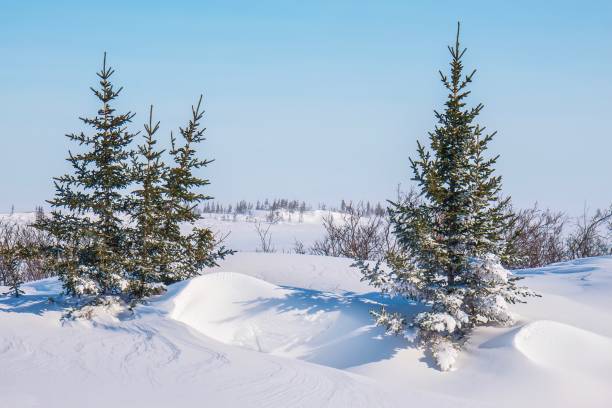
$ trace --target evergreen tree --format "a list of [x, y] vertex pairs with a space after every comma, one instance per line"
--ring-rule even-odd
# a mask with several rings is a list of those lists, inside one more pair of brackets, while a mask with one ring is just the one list
[[[171, 283], [198, 275], [203, 267], [216, 266], [216, 259], [222, 259], [233, 251], [226, 250], [223, 246], [217, 248], [215, 236], [210, 229], [195, 227], [195, 223], [200, 217], [194, 209], [202, 202], [213, 198], [195, 190], [210, 184], [209, 180], [197, 177], [194, 172], [210, 164], [212, 160], [202, 160], [197, 157], [196, 145], [204, 141], [205, 128], [200, 125], [204, 112], [201, 107], [202, 96], [200, 96], [197, 105], [192, 108], [192, 116], [185, 128], [178, 128], [183, 143], [179, 146], [175, 137], [171, 134], [171, 149], [169, 153], [173, 161], [173, 165], [165, 174], [164, 187], [167, 200], [167, 206], [162, 226], [168, 247], [168, 260], [163, 266], [163, 279], [165, 283]], [[181, 226], [190, 227], [191, 231], [188, 235], [181, 234]]]
[[391, 314], [384, 310], [374, 313], [378, 323], [387, 326], [390, 332], [401, 333], [408, 322], [417, 329], [420, 342], [430, 350], [441, 368], [445, 370], [452, 366], [459, 346], [464, 342], [473, 327], [487, 323], [509, 324], [513, 320], [507, 304], [518, 302], [533, 293], [516, 285], [516, 279], [499, 263], [508, 256], [502, 232], [508, 227], [512, 219], [508, 210], [509, 198], [501, 199], [501, 177], [493, 175], [497, 157], [487, 158], [483, 155], [495, 133], [485, 134], [485, 129], [474, 122], [484, 106], [479, 104], [472, 108], [466, 107], [466, 99], [470, 93], [467, 89], [476, 71], [464, 76], [462, 59], [466, 50], [460, 48], [458, 24], [455, 46], [449, 48], [451, 56], [449, 77], [440, 72], [442, 82], [448, 93], [444, 111], [435, 113], [438, 124], [429, 135], [429, 149], [418, 142], [417, 159], [411, 159], [413, 178], [419, 185], [420, 199], [392, 203], [389, 211], [394, 233], [401, 250], [387, 255], [388, 268], [382, 268], [380, 264], [371, 267], [363, 262], [358, 262], [364, 274], [364, 279], [386, 292], [425, 302], [432, 309], [417, 315], [410, 323], [401, 314]]
[[83, 148], [83, 152], [74, 154], [70, 151], [68, 159], [74, 172], [55, 178], [56, 197], [49, 202], [54, 209], [50, 217], [39, 221], [35, 226], [49, 232], [55, 239], [53, 268], [57, 271], [68, 293], [113, 294], [121, 292], [126, 286], [125, 274], [127, 254], [127, 234], [121, 218], [127, 211], [127, 201], [122, 193], [132, 182], [129, 160], [132, 155], [129, 146], [134, 136], [126, 127], [135, 115], [130, 112], [117, 114], [111, 104], [119, 95], [123, 88], [116, 89], [109, 80], [115, 71], [106, 65], [105, 53], [102, 68], [98, 73], [100, 88], [91, 90], [102, 105], [93, 118], [80, 118], [84, 123], [94, 129], [92, 134], [73, 133], [66, 136]]
[[[204, 129], [199, 125], [203, 115], [200, 98], [197, 107], [192, 107], [192, 117], [186, 128], [180, 128], [181, 144], [171, 135], [172, 147], [169, 153], [174, 165], [170, 168], [162, 162], [163, 150], [157, 150], [155, 136], [160, 124], [154, 122], [151, 108], [144, 141], [135, 152], [130, 147], [136, 134], [128, 132], [127, 126], [133, 118], [133, 113], [117, 114], [111, 103], [121, 93], [121, 88], [116, 90], [110, 81], [114, 69], [106, 66], [106, 53], [102, 69], [97, 75], [100, 79], [100, 89], [91, 89], [102, 105], [95, 117], [80, 119], [95, 130], [92, 134], [76, 133], [66, 135], [70, 140], [78, 143], [82, 151], [76, 155], [69, 151], [69, 159], [73, 172], [54, 179], [56, 191], [54, 199], [50, 200], [53, 210], [50, 217], [38, 216], [34, 226], [49, 233], [53, 242], [45, 251], [50, 254], [48, 267], [60, 276], [68, 295], [126, 295], [141, 298], [161, 290], [160, 286], [198, 275], [203, 267], [216, 265], [216, 260], [233, 252], [221, 247], [210, 229], [194, 227], [198, 216], [197, 205], [211, 198], [196, 191], [209, 184], [208, 180], [195, 176], [193, 172], [208, 165], [211, 161], [197, 158], [195, 146], [204, 140]], [[123, 191], [132, 186], [136, 186], [130, 195]], [[189, 234], [183, 234], [180, 228], [190, 228]]]
[[0, 247], [0, 268], [4, 279], [4, 283], [10, 290], [3, 294], [7, 295], [11, 295], [18, 297], [24, 294], [23, 290], [20, 289], [24, 282], [23, 271], [24, 263], [27, 256], [27, 248], [20, 244], [18, 244], [12, 248]]
[[138, 146], [138, 154], [133, 163], [134, 179], [137, 187], [132, 193], [132, 199], [130, 205], [130, 215], [135, 225], [131, 235], [131, 265], [129, 269], [133, 274], [130, 284], [130, 291], [136, 298], [141, 298], [155, 292], [157, 283], [161, 282], [161, 265], [169, 262], [164, 233], [160, 220], [164, 220], [167, 203], [165, 196], [164, 178], [168, 169], [161, 159], [164, 150], [156, 150], [156, 143], [155, 134], [159, 128], [159, 122], [153, 123], [153, 106], [150, 106], [149, 123], [144, 125], [145, 133], [144, 145]]
[[26, 246], [22, 240], [23, 230], [24, 227], [12, 221], [4, 221], [0, 220], [0, 281], [4, 285], [8, 286], [9, 291], [3, 294], [10, 294], [17, 297], [25, 293], [21, 290], [21, 286], [24, 282], [24, 278], [23, 274], [24, 268], [24, 264], [28, 257], [31, 249]]

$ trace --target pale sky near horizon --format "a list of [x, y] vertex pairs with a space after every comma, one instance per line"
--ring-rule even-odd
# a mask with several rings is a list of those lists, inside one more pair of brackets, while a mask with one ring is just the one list
[[465, 59], [466, 69], [477, 68], [470, 102], [486, 105], [478, 122], [498, 132], [489, 152], [500, 155], [498, 173], [504, 177], [504, 190], [520, 208], [535, 203], [578, 215], [586, 204], [592, 209], [612, 204], [612, 30], [612, 1], [504, 2], [476, 1], [380, 1], [238, 2], [224, 1], [124, 2], [113, 0], [102, 3], [75, 1], [2, 1], [0, 11], [0, 142], [0, 211], [29, 211], [53, 195], [51, 178], [68, 170], [65, 158], [71, 145], [63, 134], [83, 129], [77, 117], [94, 115], [97, 105], [88, 87], [94, 86], [104, 50], [116, 71], [113, 80], [124, 89], [116, 107], [137, 112], [133, 129], [142, 128], [150, 104], [154, 104], [162, 139], [188, 119], [190, 105], [204, 92], [208, 140], [200, 147], [203, 157], [217, 159], [201, 174], [212, 180], [207, 191], [223, 203], [279, 197], [335, 204], [341, 199], [381, 201], [393, 197], [397, 184], [410, 185], [409, 156], [414, 156], [417, 140], [425, 141], [435, 122], [432, 110], [441, 108], [445, 97], [437, 71], [447, 70], [449, 57], [446, 46], [453, 41], [457, 20], [462, 21], [462, 42], [468, 49]]

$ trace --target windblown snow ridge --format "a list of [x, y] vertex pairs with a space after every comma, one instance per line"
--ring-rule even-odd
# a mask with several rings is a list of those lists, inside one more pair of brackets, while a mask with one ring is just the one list
[[514, 345], [522, 354], [535, 363], [548, 368], [560, 369], [575, 372], [589, 373], [596, 376], [610, 376], [609, 369], [612, 365], [612, 339], [569, 325], [553, 321], [539, 320], [525, 325], [514, 335]]
[[338, 368], [345, 368], [366, 363], [384, 356], [392, 355], [399, 341], [381, 342], [382, 329], [374, 326], [367, 311], [377, 302], [366, 295], [344, 295], [299, 288], [278, 286], [248, 275], [229, 272], [222, 272], [202, 276], [191, 280], [172, 297], [172, 305], [168, 310], [170, 317], [186, 324], [201, 333], [223, 343], [281, 356], [298, 358]]

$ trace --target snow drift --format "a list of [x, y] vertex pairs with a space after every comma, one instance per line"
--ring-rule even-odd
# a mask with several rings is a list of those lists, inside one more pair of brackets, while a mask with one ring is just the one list
[[281, 287], [251, 276], [230, 272], [210, 274], [193, 279], [183, 285], [171, 298], [171, 305], [166, 307], [171, 318], [184, 323], [207, 336], [224, 343], [266, 353], [302, 359], [338, 368], [345, 368], [378, 360], [384, 355], [390, 357], [403, 343], [398, 339], [381, 340], [384, 333], [381, 328], [375, 327], [367, 311], [378, 303], [371, 295], [344, 295], [292, 287]]
[[612, 385], [612, 373], [610, 369], [612, 365], [612, 339], [568, 325], [552, 321], [535, 321], [524, 326], [517, 332], [514, 338], [514, 346], [528, 358], [536, 364], [555, 370], [562, 370], [591, 376], [595, 378], [603, 379], [608, 378]]

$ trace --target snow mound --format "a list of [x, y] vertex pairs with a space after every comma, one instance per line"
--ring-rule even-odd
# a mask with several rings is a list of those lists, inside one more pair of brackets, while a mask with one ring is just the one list
[[344, 368], [360, 364], [391, 355], [399, 344], [394, 341], [382, 342], [382, 329], [375, 327], [367, 311], [376, 301], [358, 296], [350, 296], [299, 288], [278, 286], [248, 275], [230, 272], [220, 272], [197, 277], [187, 282], [175, 294], [171, 294], [171, 306], [167, 308], [170, 317], [183, 323], [203, 334], [218, 341], [231, 345], [286, 357], [298, 358], [338, 368]]
[[589, 373], [593, 375], [600, 373], [604, 376], [609, 376], [612, 369], [612, 339], [569, 325], [553, 321], [539, 320], [527, 324], [517, 331], [514, 337], [514, 345], [525, 357], [537, 364], [549, 368], [571, 371], [575, 373]]
[[335, 323], [340, 313], [332, 308], [321, 308], [307, 303], [305, 298], [300, 296], [298, 289], [291, 289], [277, 286], [251, 276], [229, 272], [205, 275], [192, 280], [174, 298], [174, 310], [170, 313], [171, 317], [188, 325], [208, 336], [222, 342], [268, 353], [281, 354], [288, 354], [316, 337]]
[[[191, 280], [177, 295], [174, 301], [174, 310], [170, 313], [171, 317], [188, 325], [208, 336], [224, 343], [240, 346], [264, 352], [273, 352], [289, 348], [292, 344], [306, 342], [315, 325], [314, 332], [322, 320], [327, 320], [331, 317], [301, 312], [291, 308], [275, 315], [277, 309], [290, 294], [288, 290], [250, 276], [228, 272], [211, 274]], [[266, 307], [273, 304], [278, 307]]]

